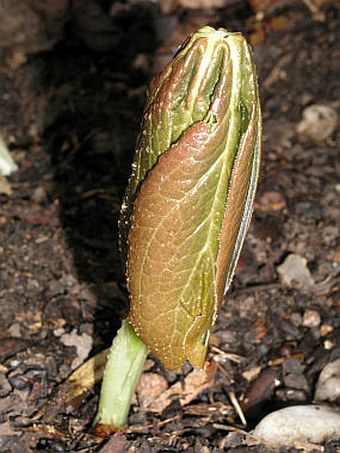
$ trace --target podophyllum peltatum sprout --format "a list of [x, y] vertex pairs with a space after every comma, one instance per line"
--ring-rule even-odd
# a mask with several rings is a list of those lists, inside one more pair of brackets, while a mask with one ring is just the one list
[[130, 297], [130, 313], [113, 342], [104, 378], [96, 422], [119, 428], [126, 423], [130, 402], [148, 350], [168, 369], [177, 369], [188, 359], [196, 368], [202, 368], [205, 360], [210, 332], [220, 309], [225, 292], [230, 286], [251, 217], [260, 164], [262, 124], [256, 71], [249, 46], [241, 34], [205, 27], [191, 35], [162, 73], [151, 82], [132, 169], [132, 173], [122, 207], [120, 225], [120, 237], [122, 256], [126, 269], [127, 285]]

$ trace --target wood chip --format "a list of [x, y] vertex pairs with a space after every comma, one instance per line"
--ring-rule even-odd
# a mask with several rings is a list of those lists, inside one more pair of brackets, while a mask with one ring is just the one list
[[42, 236], [38, 238], [35, 241], [36, 244], [41, 244], [48, 241], [49, 240], [49, 236]]
[[259, 375], [261, 371], [261, 366], [257, 366], [243, 372], [242, 375], [246, 380], [251, 381], [259, 376]]
[[323, 337], [327, 335], [332, 332], [333, 332], [334, 328], [333, 326], [326, 324], [322, 324], [320, 328], [320, 335]]
[[12, 190], [10, 185], [5, 176], [4, 176], [0, 174], [0, 194], [3, 194], [8, 196], [12, 194]]

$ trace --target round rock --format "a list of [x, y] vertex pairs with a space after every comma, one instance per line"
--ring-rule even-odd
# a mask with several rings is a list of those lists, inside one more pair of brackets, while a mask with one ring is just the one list
[[329, 106], [321, 104], [316, 104], [307, 107], [303, 112], [303, 117], [301, 121], [297, 126], [297, 132], [302, 138], [306, 138], [316, 142], [323, 141], [331, 136], [337, 127], [338, 117], [336, 111]]
[[284, 446], [294, 446], [294, 442], [305, 442], [317, 444], [323, 444], [338, 437], [340, 433], [340, 412], [322, 406], [314, 405], [303, 405], [299, 406], [293, 406], [278, 410], [264, 417], [256, 427], [253, 434], [256, 437], [267, 444], [277, 448]]

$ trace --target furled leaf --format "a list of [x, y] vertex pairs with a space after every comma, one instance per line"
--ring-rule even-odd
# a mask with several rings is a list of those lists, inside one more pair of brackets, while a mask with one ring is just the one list
[[256, 73], [249, 46], [241, 34], [205, 27], [193, 35], [184, 45], [159, 77], [151, 84], [131, 177], [121, 215], [121, 245], [126, 267], [130, 297], [130, 320], [136, 332], [153, 353], [169, 369], [176, 369], [188, 358], [195, 367], [201, 368], [204, 362], [210, 330], [220, 308], [225, 290], [230, 285], [251, 216], [258, 175], [261, 143], [261, 118]]

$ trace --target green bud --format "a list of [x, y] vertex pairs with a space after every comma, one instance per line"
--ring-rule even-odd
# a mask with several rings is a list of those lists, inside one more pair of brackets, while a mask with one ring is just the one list
[[122, 208], [120, 227], [123, 258], [125, 262], [130, 296], [130, 321], [138, 335], [160, 361], [169, 369], [176, 369], [188, 358], [195, 367], [201, 368], [204, 362], [211, 326], [215, 322], [225, 291], [230, 285], [251, 217], [260, 163], [262, 125], [256, 73], [250, 48], [241, 34], [204, 27], [191, 36], [161, 74], [151, 83], [127, 193]]

